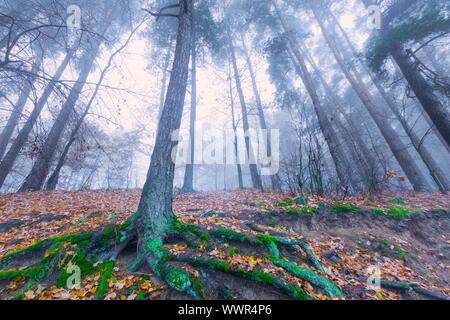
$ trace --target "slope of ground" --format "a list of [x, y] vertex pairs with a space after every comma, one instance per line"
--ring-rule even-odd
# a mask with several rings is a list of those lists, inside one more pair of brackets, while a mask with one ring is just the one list
[[[197, 193], [176, 196], [174, 207], [175, 212], [182, 222], [201, 226], [207, 230], [222, 227], [252, 236], [259, 232], [305, 241], [326, 269], [322, 274], [342, 290], [346, 299], [413, 299], [434, 296], [441, 297], [450, 296], [449, 273], [449, 220], [450, 197], [446, 195], [406, 192], [380, 195], [370, 200], [364, 196], [344, 199], [294, 195], [286, 193], [250, 190]], [[99, 229], [124, 222], [136, 209], [140, 194], [139, 190], [117, 191], [42, 192], [0, 195], [0, 258], [11, 252], [24, 248], [43, 239]], [[167, 288], [148, 272], [144, 276], [127, 272], [126, 267], [129, 253], [124, 252], [107, 282], [106, 299], [175, 299], [184, 297]], [[262, 270], [276, 274], [304, 289], [312, 297], [318, 299], [328, 298], [322, 292], [307, 282], [283, 273], [281, 269], [271, 264], [258, 253], [241, 244], [225, 244], [205, 251], [208, 256], [225, 260], [232, 265], [238, 265], [247, 270]], [[210, 279], [205, 287], [211, 298], [282, 299], [286, 297], [263, 285], [257, 285], [259, 289], [255, 289], [255, 282], [226, 276], [219, 271], [202, 270], [190, 270], [200, 277]], [[80, 288], [69, 290], [50, 283], [43, 283], [29, 288], [19, 295], [24, 299], [93, 299], [102, 273], [96, 273], [84, 279]], [[0, 281], [0, 297], [8, 299], [17, 297], [26, 280], [22, 276], [9, 281]], [[378, 290], [368, 285], [366, 279], [375, 272], [380, 272], [383, 287]], [[171, 244], [166, 247], [173, 253], [181, 255], [189, 250], [185, 244]], [[418, 286], [419, 290], [406, 290], [412, 287], [393, 288], [390, 281]], [[34, 258], [30, 255], [24, 262], [28, 263]], [[296, 252], [301, 262], [303, 253]], [[14, 266], [19, 269], [24, 266], [20, 265]]]

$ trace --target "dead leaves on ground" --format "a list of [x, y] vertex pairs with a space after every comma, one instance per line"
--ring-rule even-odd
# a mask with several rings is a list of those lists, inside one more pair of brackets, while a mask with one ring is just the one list
[[[15, 220], [25, 222], [0, 234], [0, 257], [7, 253], [27, 246], [42, 239], [101, 228], [110, 224], [118, 224], [126, 220], [136, 209], [140, 195], [140, 190], [117, 191], [84, 191], [70, 192], [64, 191], [23, 193], [0, 195], [0, 224]], [[173, 209], [183, 222], [200, 225], [209, 230], [222, 226], [238, 232], [256, 235], [256, 233], [243, 226], [243, 213], [255, 211], [269, 212], [275, 208], [274, 204], [288, 198], [295, 198], [294, 194], [283, 192], [248, 190], [238, 190], [223, 192], [202, 192], [176, 196]], [[324, 235], [316, 239], [304, 239], [318, 257], [332, 248], [338, 253], [343, 262], [334, 264], [324, 259], [320, 259], [328, 271], [325, 276], [342, 288], [350, 288], [347, 298], [362, 299], [396, 299], [399, 295], [386, 290], [375, 291], [361, 290], [367, 285], [359, 279], [364, 276], [369, 265], [377, 264], [384, 271], [383, 276], [402, 281], [418, 280], [430, 288], [434, 288], [423, 277], [406, 267], [401, 259], [392, 259], [358, 248], [349, 249], [347, 245], [341, 238]], [[420, 210], [450, 207], [450, 196], [434, 193], [397, 192], [395, 195], [387, 193], [380, 195], [373, 199], [362, 196], [348, 198], [344, 201], [362, 207], [374, 207], [385, 209], [392, 205], [391, 200], [395, 197], [402, 197], [405, 207]], [[104, 299], [130, 300], [139, 298], [157, 299], [164, 288], [140, 277], [116, 268], [108, 284], [108, 291]], [[230, 254], [230, 248], [225, 245], [206, 252], [209, 256], [222, 259], [245, 270], [250, 271], [256, 268], [263, 271], [283, 275], [285, 279], [301, 286], [316, 299], [326, 299], [307, 283], [288, 275], [265, 259], [236, 252]], [[25, 299], [92, 299], [97, 288], [100, 272], [84, 279], [79, 289], [67, 290], [51, 286], [47, 288], [41, 286], [25, 292]], [[308, 206], [312, 207], [321, 205], [330, 206], [340, 199], [331, 197], [308, 196]], [[281, 232], [294, 239], [300, 239], [301, 235], [288, 228], [279, 226], [260, 226], [266, 230]], [[4, 289], [13, 292], [23, 284], [24, 279], [17, 278], [10, 282]], [[174, 254], [183, 254], [189, 247], [181, 244], [166, 247]], [[201, 215], [208, 212], [213, 213], [205, 217]], [[397, 245], [401, 245], [402, 239], [398, 238]], [[449, 293], [448, 287], [440, 290]]]

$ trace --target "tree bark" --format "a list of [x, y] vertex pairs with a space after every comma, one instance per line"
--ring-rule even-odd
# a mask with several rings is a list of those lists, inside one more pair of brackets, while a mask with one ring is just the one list
[[[430, 84], [420, 72], [415, 62], [402, 45], [397, 44], [390, 47], [390, 53], [401, 70], [409, 85], [436, 127], [444, 139], [448, 146], [450, 146], [450, 114], [444, 105], [434, 93], [432, 86]], [[390, 23], [395, 16], [400, 13], [403, 8], [410, 6], [417, 1], [408, 1], [404, 0], [398, 2], [398, 4], [393, 6], [383, 18], [382, 28], [380, 32], [380, 36], [383, 36], [388, 28]], [[372, 0], [361, 0], [367, 6], [372, 4]]]
[[35, 105], [31, 114], [6, 154], [0, 163], [0, 187], [2, 186], [7, 176], [11, 170], [21, 150], [27, 141], [29, 135], [40, 114], [53, 90], [55, 85], [59, 80], [74, 55], [75, 51], [69, 49], [64, 59], [60, 65], [49, 83], [45, 88], [41, 96]]
[[342, 186], [349, 187], [350, 183], [346, 168], [348, 167], [348, 162], [345, 155], [340, 148], [336, 133], [328, 120], [324, 111], [324, 107], [321, 102], [318, 95], [316, 86], [308, 69], [307, 69], [305, 61], [299, 50], [295, 40], [290, 32], [285, 20], [281, 13], [276, 0], [272, 0], [278, 19], [287, 37], [289, 45], [288, 52], [299, 76], [300, 76], [311, 99], [317, 116], [320, 128], [323, 134], [332, 158], [335, 165], [337, 174]]
[[[414, 147], [421, 157], [436, 184], [441, 192], [445, 193], [450, 188], [450, 184], [446, 175], [439, 165], [426, 145], [422, 144], [421, 140], [413, 130], [413, 129], [401, 115], [395, 102], [393, 97], [385, 89], [376, 76], [369, 68], [362, 57], [357, 52], [352, 42], [332, 12], [328, 11], [333, 22], [338, 28], [344, 38], [353, 57], [359, 57], [362, 68], [367, 73], [382, 97], [394, 114], [411, 140]], [[340, 51], [344, 53], [345, 49]], [[338, 36], [336, 33], [336, 39]]]
[[[268, 128], [266, 121], [263, 107], [262, 102], [257, 83], [255, 73], [249, 53], [242, 34], [241, 33], [241, 38], [242, 46], [247, 65], [251, 80], [253, 92], [254, 93], [260, 126], [262, 130], [267, 130]], [[272, 174], [271, 177], [272, 188], [275, 190], [281, 190], [281, 182], [278, 174]], [[271, 159], [272, 151], [271, 141], [270, 138], [267, 141], [267, 155], [269, 159]]]
[[178, 142], [172, 140], [173, 131], [179, 130], [182, 117], [189, 71], [189, 64], [192, 41], [191, 32], [193, 5], [193, 0], [181, 0], [175, 55], [167, 95], [161, 117], [150, 165], [136, 215], [136, 227], [139, 240], [138, 249], [141, 255], [152, 265], [154, 261], [158, 259], [152, 245], [162, 244], [167, 229], [173, 221], [174, 216], [172, 209], [173, 187], [175, 164], [172, 153]]
[[[35, 162], [30, 172], [22, 185], [18, 191], [21, 192], [34, 191], [38, 191], [42, 189], [58, 145], [72, 113], [85, 85], [93, 66], [96, 58], [99, 52], [102, 41], [99, 39], [95, 39], [92, 44], [92, 48], [87, 49], [83, 56], [79, 76], [76, 82], [72, 88], [68, 97], [61, 109], [47, 137], [46, 141]], [[112, 22], [115, 9], [111, 8], [108, 13], [103, 25], [100, 30], [99, 34], [104, 35]]]
[[[230, 66], [229, 75], [229, 84], [230, 104], [231, 108], [232, 124], [234, 135], [236, 138], [237, 136], [237, 125], [234, 108], [234, 100], [232, 84], [232, 77], [231, 68]], [[244, 188], [242, 173], [242, 170], [240, 162], [238, 160], [238, 147], [236, 139], [234, 139], [233, 143], [237, 168], [238, 180], [239, 188], [242, 189]]]
[[[33, 84], [33, 79], [27, 79], [25, 82], [21, 91], [17, 102], [13, 109], [5, 127], [4, 127], [2, 132], [0, 136], [0, 160], [2, 159], [6, 151], [6, 149], [11, 139], [13, 133], [22, 115], [24, 108], [32, 90]], [[39, 72], [43, 61], [43, 52], [39, 52], [31, 70], [31, 77]]]
[[411, 155], [408, 151], [406, 146], [393, 128], [388, 122], [385, 116], [389, 114], [388, 110], [381, 104], [377, 106], [370, 95], [361, 85], [363, 83], [361, 78], [358, 80], [350, 71], [337, 47], [334, 44], [314, 4], [310, 6], [320, 27], [323, 35], [334, 56], [347, 79], [368, 111], [371, 115], [381, 132], [405, 174], [413, 186], [415, 191], [432, 191], [432, 188]]
[[243, 91], [239, 72], [237, 62], [231, 31], [227, 28], [229, 46], [231, 58], [232, 63], [234, 72], [236, 87], [238, 94], [241, 106], [243, 125], [244, 130], [245, 134], [245, 138], [246, 152], [248, 156], [251, 178], [253, 187], [258, 189], [262, 189], [262, 183], [260, 175], [259, 176], [257, 165], [253, 162], [255, 156], [252, 149], [250, 138], [247, 133], [249, 132], [249, 127], [248, 112], [244, 94]]
[[140, 26], [138, 26], [131, 32], [128, 38], [123, 45], [118, 48], [115, 52], [111, 54], [105, 67], [101, 72], [99, 79], [96, 84], [94, 91], [83, 112], [80, 116], [77, 122], [61, 155], [53, 172], [50, 176], [46, 183], [45, 190], [55, 190], [57, 186], [59, 179], [60, 172], [64, 165], [69, 151], [73, 143], [75, 142], [77, 134], [90, 110], [91, 107], [97, 95], [101, 85], [106, 75], [110, 68], [115, 57], [124, 49], [125, 49]]
[[186, 165], [183, 185], [182, 188], [182, 192], [188, 193], [194, 191], [194, 165], [193, 165], [195, 158], [195, 127], [196, 119], [197, 97], [197, 73], [196, 44], [195, 21], [195, 14], [193, 17], [192, 29], [191, 68], [191, 101], [190, 120], [189, 124], [190, 128], [190, 134], [189, 151], [190, 155], [188, 159], [188, 163]]

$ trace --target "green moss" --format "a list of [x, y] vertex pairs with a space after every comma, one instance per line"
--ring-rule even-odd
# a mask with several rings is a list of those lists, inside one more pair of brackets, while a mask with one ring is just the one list
[[29, 246], [15, 251], [7, 254], [2, 258], [2, 264], [7, 262], [10, 259], [18, 255], [24, 254], [28, 252], [33, 252], [42, 249], [46, 246], [50, 246], [56, 244], [62, 243], [63, 242], [67, 242], [71, 243], [75, 245], [85, 244], [92, 236], [90, 233], [84, 232], [82, 233], [69, 235], [51, 238], [43, 240], [38, 241], [33, 244]]
[[77, 252], [63, 270], [59, 273], [56, 284], [58, 288], [67, 288], [67, 280], [72, 275], [67, 272], [67, 267], [71, 264], [76, 266], [80, 268], [80, 274], [81, 280], [101, 270], [103, 266], [101, 264], [94, 266], [95, 262], [91, 260], [87, 259], [86, 254], [82, 252]]
[[99, 281], [98, 287], [95, 294], [94, 299], [98, 300], [104, 297], [108, 289], [108, 280], [111, 278], [114, 267], [114, 263], [113, 261], [109, 261], [102, 264], [101, 268], [103, 269], [103, 272], [101, 277]]
[[147, 299], [148, 293], [146, 292], [139, 292], [136, 296], [134, 300], [138, 301], [142, 301]]
[[388, 201], [390, 202], [390, 203], [398, 205], [404, 205], [405, 203], [404, 198], [402, 197], [398, 197], [394, 198]]
[[13, 279], [19, 277], [25, 277], [34, 279], [38, 279], [42, 271], [40, 268], [28, 268], [30, 269], [16, 270], [12, 270], [0, 271], [0, 280], [6, 280]]
[[192, 289], [194, 293], [194, 296], [198, 298], [199, 299], [205, 299], [206, 296], [201, 283], [196, 277], [190, 276], [190, 280]]
[[290, 198], [287, 198], [285, 199], [281, 202], [275, 203], [275, 205], [273, 206], [280, 207], [284, 207], [293, 205], [294, 201]]
[[264, 244], [266, 245], [273, 242], [276, 242], [276, 238], [270, 235], [262, 234], [258, 234], [256, 237], [256, 239], [260, 241], [260, 244]]
[[392, 206], [388, 208], [387, 213], [395, 218], [401, 219], [410, 217], [410, 213], [408, 209], [398, 206]]
[[227, 228], [220, 227], [212, 231], [211, 231], [210, 235], [215, 238], [223, 241], [224, 240], [235, 241], [245, 243], [249, 243], [253, 244], [255, 242], [250, 239], [250, 237], [246, 235]]
[[358, 207], [352, 204], [346, 203], [337, 203], [331, 208], [333, 212], [340, 213], [348, 213], [353, 212], [351, 213], [356, 213], [359, 209]]
[[291, 274], [299, 278], [309, 282], [314, 285], [324, 290], [325, 294], [330, 297], [343, 297], [343, 295], [339, 288], [337, 287], [326, 278], [317, 274], [310, 270], [301, 268], [296, 264], [289, 261], [277, 258], [271, 258], [272, 262], [276, 265], [283, 268]]
[[304, 196], [300, 196], [296, 198], [295, 199], [295, 203], [298, 205], [304, 205], [304, 206], [308, 205], [309, 201], [307, 200], [309, 199]]
[[402, 249], [399, 247], [395, 247], [394, 250], [394, 252], [397, 258], [399, 259], [403, 259], [407, 256], [407, 252]]
[[387, 214], [381, 209], [376, 208], [372, 208], [370, 209], [371, 213], [372, 213], [376, 215], [383, 216]]
[[186, 271], [179, 267], [176, 267], [168, 266], [165, 271], [165, 274], [164, 279], [168, 284], [168, 285], [177, 290], [182, 292], [186, 292], [191, 286], [191, 283], [190, 278]]
[[238, 269], [231, 268], [227, 263], [221, 260], [215, 259], [190, 258], [185, 260], [192, 265], [204, 267], [208, 267], [225, 272], [233, 274], [237, 276], [256, 281], [268, 284], [284, 292], [292, 298], [297, 299], [305, 300], [311, 298], [299, 287], [285, 282], [276, 276], [269, 273], [256, 270], [249, 271]]
[[239, 253], [239, 252], [238, 248], [237, 248], [233, 246], [232, 245], [229, 249], [229, 256], [232, 257], [237, 254]]

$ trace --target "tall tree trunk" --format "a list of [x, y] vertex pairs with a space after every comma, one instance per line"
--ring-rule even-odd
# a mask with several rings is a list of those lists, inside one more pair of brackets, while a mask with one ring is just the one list
[[[382, 97], [394, 114], [411, 140], [414, 147], [421, 157], [436, 184], [441, 192], [445, 193], [450, 187], [448, 179], [445, 173], [435, 159], [426, 145], [422, 144], [420, 139], [413, 129], [402, 116], [400, 113], [392, 95], [386, 91], [380, 81], [376, 76], [369, 68], [363, 58], [358, 54], [356, 49], [347, 34], [331, 11], [328, 11], [334, 25], [337, 26], [340, 32], [344, 38], [353, 57], [352, 58], [360, 57], [359, 58], [362, 68], [367, 73]], [[346, 51], [342, 48], [341, 52], [345, 53]], [[340, 36], [335, 34], [336, 38]], [[347, 60], [350, 61], [350, 56]]]
[[[262, 130], [267, 130], [268, 128], [266, 121], [263, 107], [262, 102], [257, 83], [255, 73], [249, 53], [243, 36], [241, 33], [241, 38], [242, 46], [247, 65], [251, 80], [253, 92], [254, 93], [260, 126]], [[278, 174], [272, 174], [271, 177], [272, 188], [276, 190], [281, 189], [281, 181]], [[272, 147], [270, 137], [267, 141], [267, 155], [269, 159], [271, 159], [272, 153]]]
[[[401, 70], [409, 85], [438, 130], [448, 145], [450, 146], [450, 113], [434, 92], [433, 88], [421, 73], [412, 56], [407, 52], [403, 46], [399, 44], [395, 44], [390, 49], [390, 53]], [[416, 1], [407, 1], [403, 0], [398, 2], [398, 5], [390, 10], [392, 17], [399, 13], [402, 8], [404, 2], [406, 6], [413, 5]], [[389, 17], [389, 15], [382, 18], [383, 24], [379, 35], [383, 36], [393, 18]], [[372, 0], [362, 0], [365, 5], [368, 6], [372, 4]]]
[[244, 188], [241, 165], [238, 159], [238, 147], [236, 138], [237, 136], [237, 128], [238, 126], [236, 120], [234, 108], [235, 104], [234, 103], [234, 99], [232, 83], [232, 79], [231, 66], [229, 69], [229, 85], [230, 103], [231, 107], [232, 123], [233, 130], [235, 139], [234, 139], [233, 143], [237, 168], [238, 180], [239, 188], [242, 189]]
[[163, 70], [163, 74], [161, 86], [160, 99], [158, 114], [158, 119], [157, 117], [158, 123], [159, 123], [164, 105], [165, 100], [166, 96], [167, 82], [167, 75], [168, 71], [167, 70], [169, 66], [171, 57], [172, 46], [170, 45], [167, 51], [167, 53], [164, 61]]
[[186, 92], [189, 69], [189, 62], [192, 43], [191, 32], [193, 5], [193, 0], [180, 0], [180, 9], [176, 48], [171, 77], [157, 135], [149, 169], [135, 218], [139, 241], [138, 248], [141, 257], [149, 263], [156, 275], [164, 278], [164, 274], [158, 268], [158, 249], [164, 239], [167, 229], [173, 221], [174, 216], [172, 210], [173, 186], [175, 163], [171, 153], [178, 143], [172, 140], [172, 133], [180, 128]]
[[[343, 103], [342, 103], [337, 95], [330, 87], [319, 69], [312, 56], [306, 51], [304, 53], [306, 59], [316, 74], [325, 90], [326, 95], [333, 106], [326, 104], [326, 112], [329, 116], [329, 123], [336, 126], [335, 130], [338, 136], [339, 145], [342, 145], [342, 141], [347, 141], [346, 136], [344, 134], [345, 131], [351, 139], [355, 141], [355, 145], [352, 146], [353, 142], [349, 141], [346, 145], [351, 157], [347, 157], [348, 161], [347, 174], [349, 174], [354, 186], [358, 186], [365, 180], [365, 176], [369, 170], [367, 165], [368, 161], [367, 157], [371, 154], [370, 153], [364, 142], [358, 133], [354, 133], [355, 126], [352, 120], [344, 111]], [[358, 175], [352, 173], [352, 162], [358, 171], [360, 180], [358, 181]], [[341, 115], [347, 123], [348, 129], [341, 120]], [[342, 149], [343, 154], [347, 152]]]
[[17, 102], [13, 109], [5, 127], [0, 135], [0, 161], [5, 153], [7, 147], [11, 139], [13, 133], [22, 115], [23, 110], [29, 97], [32, 90], [34, 79], [32, 79], [33, 75], [37, 74], [41, 67], [43, 60], [43, 52], [39, 52], [31, 70], [31, 78], [26, 80], [23, 86], [21, 91]]
[[46, 183], [45, 190], [55, 190], [58, 183], [59, 179], [60, 172], [64, 165], [66, 160], [66, 158], [73, 143], [75, 142], [77, 134], [90, 110], [91, 107], [96, 97], [105, 77], [111, 66], [114, 59], [121, 51], [127, 47], [133, 36], [137, 31], [140, 25], [131, 32], [128, 38], [115, 52], [111, 54], [105, 67], [101, 72], [99, 79], [96, 84], [94, 91], [83, 112], [79, 118], [77, 122], [61, 155], [53, 172], [50, 176]]
[[382, 105], [376, 105], [368, 92], [362, 86], [362, 79], [357, 79], [350, 71], [334, 42], [331, 38], [316, 7], [316, 4], [312, 4], [311, 8], [320, 27], [323, 35], [334, 56], [347, 79], [368, 111], [371, 115], [381, 132], [405, 174], [413, 186], [415, 191], [431, 191], [432, 188], [414, 159], [408, 151], [406, 146], [398, 135], [394, 128], [387, 121], [386, 116], [390, 112]]
[[248, 156], [250, 171], [253, 187], [258, 189], [262, 189], [262, 183], [260, 175], [259, 175], [257, 166], [254, 162], [253, 164], [255, 156], [252, 149], [250, 138], [247, 133], [249, 132], [249, 127], [248, 112], [246, 103], [243, 91], [239, 72], [237, 62], [231, 31], [227, 29], [229, 45], [230, 53], [235, 77], [236, 87], [238, 94], [241, 106], [243, 125], [244, 130], [245, 134], [245, 138], [246, 152]]
[[[72, 113], [86, 83], [88, 77], [94, 65], [95, 60], [99, 52], [102, 41], [95, 39], [92, 44], [92, 47], [85, 51], [82, 60], [79, 76], [77, 80], [72, 88], [68, 97], [61, 109], [48, 135], [42, 150], [40, 152], [30, 172], [22, 185], [18, 191], [21, 192], [41, 190], [45, 181], [58, 145]], [[103, 25], [99, 33], [104, 36], [113, 19], [114, 8], [111, 8], [108, 13]]]
[[299, 50], [295, 40], [290, 31], [284, 18], [281, 13], [276, 0], [272, 0], [275, 10], [277, 16], [283, 29], [286, 34], [289, 46], [288, 47], [288, 52], [299, 76], [302, 80], [307, 91], [312, 101], [318, 120], [320, 128], [323, 134], [332, 158], [335, 165], [339, 180], [344, 187], [349, 187], [350, 183], [346, 168], [348, 167], [348, 162], [345, 155], [340, 148], [336, 133], [328, 120], [324, 111], [324, 107], [320, 101], [315, 84], [309, 71], [306, 66], [305, 61]]
[[189, 151], [190, 155], [185, 169], [184, 182], [182, 188], [182, 192], [194, 192], [194, 187], [193, 183], [194, 179], [194, 170], [195, 144], [195, 133], [197, 94], [197, 74], [196, 70], [197, 66], [196, 59], [197, 54], [196, 51], [196, 44], [195, 21], [195, 14], [193, 17], [192, 31], [191, 66], [191, 101], [190, 120], [189, 124], [190, 128], [190, 134]]
[[41, 96], [35, 105], [31, 114], [17, 136], [4, 157], [0, 163], [0, 187], [2, 186], [7, 176], [11, 170], [21, 150], [27, 141], [29, 135], [47, 101], [54, 89], [55, 85], [59, 80], [74, 55], [75, 51], [69, 49], [64, 59], [56, 71], [49, 84], [45, 88]]

